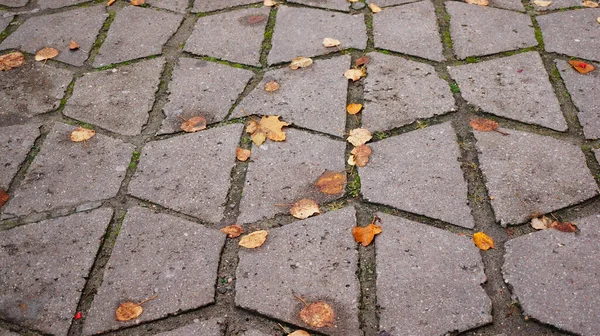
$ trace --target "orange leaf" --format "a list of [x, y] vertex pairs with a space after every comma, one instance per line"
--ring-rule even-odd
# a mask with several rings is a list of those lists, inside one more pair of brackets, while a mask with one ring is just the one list
[[303, 330], [298, 330], [286, 335], [289, 336], [309, 336], [311, 335], [307, 332]]
[[20, 52], [13, 52], [8, 54], [0, 56], [0, 71], [4, 71], [12, 69], [20, 66], [24, 64], [25, 63], [25, 59], [24, 55]]
[[236, 155], [237, 159], [244, 162], [250, 157], [251, 153], [251, 151], [247, 149], [240, 148], [238, 147], [236, 151]]
[[6, 190], [0, 189], [0, 208], [10, 199], [9, 195], [4, 191]]
[[473, 235], [473, 240], [475, 245], [480, 249], [485, 251], [491, 248], [494, 248], [494, 242], [492, 238], [487, 235], [483, 232], [478, 232]]
[[70, 139], [74, 142], [80, 142], [88, 140], [94, 136], [97, 133], [93, 130], [80, 127], [71, 132]]
[[352, 115], [354, 115], [358, 113], [362, 109], [363, 105], [358, 103], [352, 103], [347, 106], [347, 112]]
[[367, 145], [363, 144], [354, 148], [351, 152], [351, 155], [348, 160], [348, 164], [351, 165], [355, 165], [358, 167], [365, 167], [369, 160], [369, 158], [372, 152], [371, 148]]
[[57, 56], [58, 56], [59, 52], [56, 48], [47, 47], [38, 51], [35, 56], [35, 60], [38, 61], [44, 61], [48, 59], [51, 59]]
[[131, 5], [135, 6], [139, 6], [145, 4], [145, 0], [131, 0]]
[[266, 230], [259, 230], [261, 231], [256, 231], [249, 234], [241, 238], [241, 239], [238, 245], [246, 248], [256, 248], [262, 246], [266, 240], [268, 233]]
[[487, 0], [465, 0], [465, 2], [469, 4], [473, 4], [481, 6], [487, 6], [489, 5], [489, 1]]
[[271, 80], [265, 84], [264, 88], [266, 92], [273, 92], [277, 91], [280, 87], [280, 84], [273, 80]]
[[106, 5], [107, 6], [111, 6], [116, 0], [109, 0]]
[[76, 50], [80, 48], [80, 45], [76, 42], [73, 40], [71, 40], [69, 45], [69, 49], [72, 50]]
[[596, 68], [592, 65], [581, 61], [575, 60], [570, 60], [569, 63], [575, 70], [582, 74], [586, 74], [594, 70]]
[[321, 213], [318, 204], [314, 200], [310, 199], [302, 199], [297, 202], [293, 204], [292, 208], [290, 210], [290, 214], [296, 218], [303, 219], [307, 218], [315, 214]]
[[481, 131], [486, 131], [484, 132], [492, 131], [496, 130], [499, 126], [500, 125], [496, 122], [492, 120], [483, 118], [477, 118], [475, 119], [471, 119], [470, 122], [471, 127], [476, 130]]
[[377, 5], [373, 3], [370, 3], [369, 6], [370, 10], [374, 13], [377, 13], [382, 11], [382, 9]]
[[569, 222], [562, 222], [556, 221], [551, 224], [551, 227], [559, 231], [564, 232], [576, 232], [577, 230], [576, 226], [573, 224]]
[[333, 309], [330, 305], [324, 302], [315, 302], [306, 306], [300, 311], [299, 315], [303, 322], [315, 328], [320, 328], [333, 325], [333, 323], [335, 316]]
[[335, 172], [326, 170], [319, 178], [315, 184], [319, 189], [323, 193], [331, 195], [339, 194], [343, 192], [343, 188], [347, 180], [346, 176], [345, 171], [341, 172]]
[[244, 231], [243, 227], [239, 225], [235, 224], [225, 227], [220, 229], [220, 231], [226, 234], [230, 238], [235, 238], [241, 235]]
[[183, 122], [180, 127], [183, 131], [188, 132], [196, 132], [202, 130], [206, 128], [207, 123], [205, 118], [201, 116], [195, 116]]
[[355, 61], [355, 66], [357, 67], [361, 67], [359, 66], [365, 65], [370, 63], [370, 58], [367, 56], [362, 56]]
[[129, 321], [135, 319], [140, 316], [143, 312], [142, 304], [158, 297], [156, 295], [152, 297], [144, 300], [138, 303], [130, 302], [125, 302], [119, 305], [115, 313], [115, 317], [117, 321]]
[[373, 240], [376, 234], [383, 232], [380, 226], [372, 223], [365, 227], [359, 227], [357, 226], [352, 228], [352, 234], [356, 242], [361, 243], [364, 247], [368, 246]]

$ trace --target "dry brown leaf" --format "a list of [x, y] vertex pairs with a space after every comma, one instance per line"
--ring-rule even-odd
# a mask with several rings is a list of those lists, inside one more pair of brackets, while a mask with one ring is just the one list
[[494, 242], [492, 238], [487, 235], [483, 232], [478, 232], [473, 235], [473, 241], [476, 246], [480, 249], [485, 251], [491, 248], [494, 248]]
[[331, 38], [324, 38], [323, 42], [323, 46], [326, 47], [335, 47], [340, 45], [341, 43], [339, 40]]
[[356, 242], [361, 243], [364, 247], [368, 246], [373, 240], [376, 234], [383, 232], [380, 226], [372, 223], [365, 227], [359, 227], [357, 226], [352, 228], [352, 234]]
[[600, 25], [600, 17], [599, 17], [596, 19], [597, 23], [599, 23]]
[[70, 139], [74, 142], [80, 142], [88, 140], [93, 137], [96, 133], [94, 130], [88, 129], [81, 127], [79, 127], [71, 132]]
[[25, 63], [25, 59], [24, 55], [20, 52], [14, 52], [0, 56], [0, 71], [4, 71], [12, 69], [20, 66], [24, 64]]
[[569, 63], [575, 70], [582, 74], [586, 74], [594, 70], [596, 68], [592, 65], [581, 61], [575, 60], [570, 60]]
[[220, 231], [226, 234], [230, 238], [235, 238], [241, 235], [244, 231], [243, 227], [239, 225], [235, 224], [225, 227], [220, 229]]
[[503, 132], [499, 130], [498, 131], [499, 124], [496, 122], [492, 120], [483, 118], [476, 118], [470, 120], [470, 126], [474, 129], [480, 131], [486, 132], [495, 131], [503, 135], [508, 135], [508, 133]]
[[10, 198], [8, 194], [7, 194], [5, 190], [1, 189], [0, 190], [0, 209]]
[[261, 231], [256, 231], [249, 234], [241, 238], [239, 245], [240, 246], [247, 248], [256, 248], [262, 246], [266, 240], [268, 233], [266, 230], [259, 230]]
[[372, 152], [371, 148], [367, 145], [363, 144], [354, 148], [351, 152], [351, 155], [348, 160], [348, 164], [351, 165], [355, 165], [358, 167], [365, 167], [369, 160], [369, 158]]
[[370, 10], [374, 13], [377, 13], [382, 11], [382, 8], [381, 8], [377, 5], [373, 3], [370, 3], [369, 6]]
[[344, 186], [347, 181], [345, 171], [341, 172], [335, 172], [326, 170], [318, 179], [315, 184], [319, 189], [322, 192], [326, 194], [333, 195], [342, 193]]
[[371, 132], [367, 129], [363, 128], [358, 128], [350, 131], [349, 136], [346, 140], [355, 146], [359, 146], [364, 144], [369, 141], [372, 137], [372, 136]]
[[473, 4], [481, 6], [487, 6], [489, 5], [489, 1], [487, 0], [465, 0], [465, 2], [469, 4]]
[[277, 2], [276, 2], [272, 0], [264, 0], [263, 5], [269, 7], [271, 7], [277, 5]]
[[293, 70], [299, 69], [300, 68], [304, 68], [308, 67], [312, 65], [313, 61], [311, 58], [299, 56], [293, 59], [289, 67]]
[[266, 83], [265, 84], [264, 88], [266, 92], [274, 92], [280, 89], [280, 84], [274, 80], [272, 80]]
[[145, 4], [145, 0], [131, 0], [131, 5], [135, 6], [139, 6]]
[[347, 106], [347, 112], [352, 115], [354, 115], [358, 113], [362, 109], [363, 105], [358, 103], [352, 103]]
[[333, 309], [330, 305], [324, 302], [315, 302], [305, 306], [300, 312], [299, 315], [303, 322], [315, 328], [320, 328], [333, 325], [333, 323], [335, 316]]
[[355, 81], [359, 80], [363, 77], [366, 76], [366, 72], [364, 68], [352, 68], [354, 69], [349, 69], [344, 72], [344, 76], [348, 79]]
[[305, 219], [315, 214], [321, 213], [318, 204], [314, 200], [310, 199], [302, 199], [297, 202], [293, 204], [290, 210], [290, 214], [296, 218]]
[[253, 120], [250, 121], [246, 129], [246, 132], [251, 134], [250, 137], [253, 142], [259, 147], [267, 138], [274, 141], [283, 141], [286, 139], [286, 135], [284, 131], [282, 131], [282, 127], [291, 125], [290, 124], [279, 120], [280, 116], [263, 116], [259, 123]]
[[264, 15], [252, 15], [247, 18], [247, 22], [251, 24], [254, 24], [262, 22], [262, 21], [266, 20], [266, 16]]
[[582, 7], [594, 8], [598, 8], [599, 6], [600, 5], [596, 2], [589, 0], [587, 0], [582, 2]]
[[76, 50], [80, 48], [80, 45], [76, 42], [73, 40], [71, 40], [69, 45], [69, 49], [72, 50]]
[[370, 63], [370, 58], [367, 56], [363, 56], [359, 58], [355, 61], [355, 66], [358, 67], [363, 66], [361, 65], [366, 65]]
[[206, 119], [202, 116], [196, 116], [186, 120], [181, 124], [180, 128], [184, 131], [189, 133], [194, 132], [196, 132], [205, 129], [207, 124]]
[[54, 57], [58, 56], [59, 52], [60, 51], [55, 48], [47, 47], [38, 51], [35, 56], [35, 60], [38, 61], [43, 61], [54, 58]]
[[251, 153], [251, 151], [247, 149], [245, 149], [238, 147], [236, 151], [236, 158], [240, 161], [244, 162], [250, 157]]
[[116, 0], [109, 0], [106, 5], [107, 6], [111, 6]]
[[575, 224], [569, 222], [565, 222], [555, 221], [551, 224], [551, 227], [559, 231], [564, 232], [576, 232], [577, 230]]
[[298, 330], [293, 332], [289, 334], [287, 335], [289, 336], [309, 336], [311, 335], [307, 332], [303, 330]]
[[358, 2], [361, 0], [347, 0], [352, 3], [354, 2]]
[[115, 317], [117, 321], [129, 321], [135, 319], [140, 316], [143, 312], [142, 305], [147, 302], [155, 299], [159, 296], [156, 295], [152, 297], [144, 300], [138, 303], [130, 302], [125, 302], [119, 305], [115, 313]]
[[534, 229], [539, 230], [543, 230], [548, 229], [551, 225], [553, 221], [549, 218], [545, 216], [541, 216], [543, 217], [537, 217], [532, 219], [530, 224]]

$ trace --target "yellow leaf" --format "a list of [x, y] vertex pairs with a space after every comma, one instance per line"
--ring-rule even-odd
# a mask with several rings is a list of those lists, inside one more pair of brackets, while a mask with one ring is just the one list
[[116, 0], [109, 0], [106, 5], [107, 6], [111, 6]]
[[24, 55], [20, 52], [13, 52], [8, 54], [0, 56], [0, 71], [4, 71], [12, 69], [20, 66], [24, 64], [25, 63], [25, 59]]
[[356, 242], [360, 243], [364, 246], [368, 246], [373, 240], [375, 235], [381, 233], [382, 231], [381, 227], [372, 223], [365, 227], [359, 227], [357, 226], [352, 228], [352, 234]]
[[369, 141], [372, 137], [372, 136], [371, 132], [367, 129], [363, 128], [358, 128], [350, 131], [349, 136], [346, 140], [355, 146], [359, 146], [364, 144]]
[[239, 225], [235, 224], [225, 227], [220, 229], [220, 231], [226, 234], [230, 238], [235, 238], [241, 235], [244, 231], [243, 227]]
[[352, 103], [347, 106], [347, 112], [352, 115], [357, 114], [362, 109], [363, 105], [361, 104], [356, 103]]
[[475, 245], [480, 249], [485, 251], [491, 248], [494, 248], [494, 242], [492, 238], [487, 235], [483, 232], [478, 232], [473, 235], [473, 240]]
[[261, 231], [256, 231], [249, 234], [245, 236], [240, 239], [239, 246], [241, 246], [247, 248], [255, 248], [259, 247], [265, 243], [268, 233], [266, 230], [259, 230]]
[[80, 48], [80, 45], [76, 42], [73, 40], [71, 40], [69, 45], [69, 49], [72, 50], [76, 50]]
[[279, 116], [263, 116], [259, 123], [255, 122], [257, 121], [251, 120], [246, 128], [246, 132], [251, 134], [250, 139], [259, 147], [267, 138], [274, 141], [283, 141], [286, 139], [286, 135], [281, 128], [290, 124], [279, 120]]
[[132, 302], [124, 302], [116, 309], [115, 317], [117, 321], [127, 321], [135, 319], [140, 316], [143, 312], [142, 306], [136, 303]]
[[355, 165], [359, 167], [365, 167], [369, 160], [369, 158], [372, 152], [371, 148], [367, 145], [363, 144], [354, 148], [351, 152], [351, 155], [348, 160], [348, 164], [353, 165]]
[[310, 199], [302, 199], [297, 202], [293, 204], [292, 208], [290, 210], [291, 215], [295, 217], [295, 218], [304, 219], [316, 214], [321, 213], [318, 204], [314, 200]]
[[313, 62], [314, 61], [310, 58], [300, 56], [295, 58], [291, 61], [290, 67], [293, 71], [294, 70], [311, 66]]
[[541, 7], [547, 7], [551, 5], [552, 3], [552, 1], [538, 0], [534, 0], [533, 3], [538, 6]]
[[382, 11], [382, 9], [377, 5], [373, 3], [370, 3], [369, 6], [370, 10], [374, 13], [377, 13]]
[[594, 8], [598, 8], [599, 6], [599, 4], [595, 2], [590, 0], [585, 0], [587, 1], [583, 1], [582, 4], [583, 7]]
[[38, 51], [35, 56], [35, 60], [38, 61], [44, 61], [48, 59], [51, 59], [57, 56], [58, 56], [59, 52], [56, 48], [47, 47]]
[[88, 140], [94, 136], [97, 133], [93, 130], [80, 127], [71, 132], [70, 139], [74, 142], [80, 142]]
[[264, 87], [265, 91], [269, 92], [273, 92], [277, 91], [280, 87], [280, 84], [274, 80], [270, 80], [272, 81], [266, 82]]
[[489, 5], [489, 1], [487, 0], [465, 0], [466, 3], [471, 4], [482, 6], [487, 6]]
[[269, 7], [271, 7], [277, 5], [277, 2], [276, 2], [272, 0], [264, 0], [263, 5]]
[[324, 302], [315, 302], [306, 306], [301, 310], [299, 315], [303, 322], [314, 328], [320, 328], [333, 325], [335, 315], [332, 307], [328, 304]]
[[195, 116], [183, 122], [180, 127], [183, 131], [190, 133], [192, 132], [196, 132], [202, 130], [206, 128], [207, 123], [205, 118], [201, 116]]
[[340, 45], [341, 43], [339, 40], [331, 38], [324, 38], [323, 43], [324, 47], [335, 47]]
[[298, 330], [293, 332], [289, 334], [287, 335], [289, 336], [309, 336], [311, 335], [307, 332], [303, 330]]
[[244, 162], [250, 157], [251, 153], [251, 151], [247, 149], [240, 148], [238, 147], [236, 151], [236, 158], [240, 161]]
[[139, 6], [145, 4], [145, 0], [131, 0], [131, 5], [135, 6]]
[[351, 81], [356, 81], [360, 79], [366, 75], [364, 69], [350, 69], [345, 71], [344, 76], [348, 79], [353, 80]]
[[600, 25], [600, 17], [599, 17], [596, 19], [597, 23], [599, 23]]
[[343, 192], [343, 188], [347, 180], [346, 176], [345, 171], [341, 172], [335, 172], [327, 170], [320, 176], [315, 184], [319, 189], [323, 193], [331, 195], [339, 194]]

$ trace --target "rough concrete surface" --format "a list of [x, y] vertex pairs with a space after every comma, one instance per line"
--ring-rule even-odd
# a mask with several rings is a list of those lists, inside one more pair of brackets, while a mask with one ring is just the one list
[[331, 9], [348, 12], [350, 3], [346, 0], [291, 0], [288, 2], [302, 4], [309, 6], [318, 7], [327, 9]]
[[18, 7], [25, 6], [28, 2], [30, 0], [0, 0], [0, 5], [2, 5], [10, 7]]
[[211, 319], [210, 320], [194, 322], [194, 323], [183, 327], [166, 332], [158, 333], [157, 336], [183, 336], [187, 335], [206, 336], [220, 336], [224, 333], [222, 333], [221, 319]]
[[0, 180], [0, 189], [7, 190], [12, 180], [18, 171], [22, 163], [26, 158], [33, 146], [36, 139], [39, 135], [39, 125], [18, 125], [0, 128], [0, 165], [1, 169]]
[[156, 7], [170, 10], [172, 11], [181, 13], [185, 13], [188, 6], [189, 1], [187, 0], [148, 0], [147, 3], [154, 7]]
[[256, 3], [260, 3], [260, 0], [195, 0], [194, 5], [192, 11], [196, 13], [199, 12], [209, 12], [236, 6], [245, 5]]
[[74, 5], [86, 2], [87, 0], [42, 0], [38, 2], [38, 4], [41, 9], [51, 9], [65, 7]]

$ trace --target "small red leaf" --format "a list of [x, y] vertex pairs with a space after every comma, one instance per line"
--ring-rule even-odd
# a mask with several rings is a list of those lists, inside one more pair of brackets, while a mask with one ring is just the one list
[[74, 320], [75, 319], [77, 320], [82, 318], [82, 314], [81, 312], [77, 312], [74, 316]]
[[0, 208], [8, 201], [10, 197], [9, 196], [3, 189], [0, 189]]

